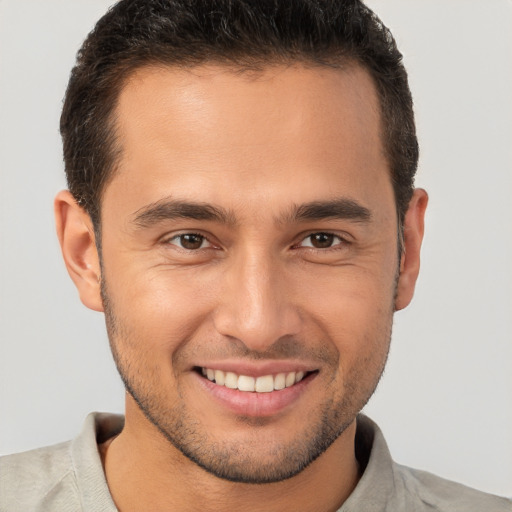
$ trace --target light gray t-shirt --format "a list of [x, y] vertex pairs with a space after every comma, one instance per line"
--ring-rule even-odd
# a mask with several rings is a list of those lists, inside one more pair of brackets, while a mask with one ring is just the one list
[[[86, 419], [81, 433], [72, 441], [0, 458], [0, 512], [116, 512], [103, 471], [98, 445], [121, 431], [124, 421], [123, 416], [93, 412]], [[356, 488], [338, 512], [512, 512], [512, 501], [480, 492], [422, 471], [415, 470], [394, 463], [380, 429], [367, 417], [359, 415], [356, 438], [356, 454], [364, 472]]]

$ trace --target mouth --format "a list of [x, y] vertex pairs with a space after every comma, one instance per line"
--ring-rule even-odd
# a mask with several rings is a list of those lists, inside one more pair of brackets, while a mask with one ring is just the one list
[[235, 372], [203, 367], [195, 367], [197, 373], [217, 386], [249, 393], [271, 393], [275, 391], [281, 391], [294, 386], [300, 382], [318, 372], [318, 370], [312, 371], [292, 371], [256, 376], [258, 377], [234, 373]]
[[220, 406], [223, 411], [247, 418], [264, 418], [279, 417], [282, 413], [293, 410], [292, 407], [308, 397], [314, 401], [316, 393], [307, 390], [313, 390], [314, 382], [319, 373], [319, 369], [309, 368], [300, 363], [296, 365], [292, 362], [269, 362], [257, 365], [237, 361], [215, 363], [215, 368], [207, 366], [194, 366], [194, 372], [207, 398]]

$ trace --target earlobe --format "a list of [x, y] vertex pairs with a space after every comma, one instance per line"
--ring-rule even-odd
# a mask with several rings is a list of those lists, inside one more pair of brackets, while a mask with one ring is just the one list
[[408, 208], [404, 221], [403, 244], [403, 250], [401, 258], [400, 271], [396, 293], [395, 306], [396, 311], [403, 309], [411, 302], [420, 268], [420, 253], [424, 230], [424, 221], [425, 213], [428, 201], [428, 196], [425, 190], [421, 189], [415, 189]]
[[73, 196], [67, 189], [58, 193], [54, 202], [54, 209], [58, 239], [60, 243], [62, 254], [69, 274], [78, 290], [80, 298], [83, 304], [92, 310], [103, 311], [101, 296], [101, 271], [98, 253], [96, 246], [93, 226], [90, 217], [76, 202]]

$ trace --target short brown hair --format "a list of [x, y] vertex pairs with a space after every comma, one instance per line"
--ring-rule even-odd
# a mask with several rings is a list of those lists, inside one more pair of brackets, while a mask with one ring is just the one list
[[60, 127], [63, 142], [65, 167], [69, 189], [77, 201], [89, 214], [99, 233], [101, 195], [114, 171], [118, 153], [115, 134], [115, 112], [118, 96], [128, 76], [140, 67], [152, 64], [191, 66], [213, 61], [243, 68], [261, 68], [267, 64], [298, 62], [336, 67], [348, 62], [359, 64], [371, 74], [377, 89], [381, 106], [382, 136], [393, 184], [398, 218], [401, 225], [411, 197], [418, 158], [418, 149], [411, 95], [401, 55], [390, 32], [373, 12], [358, 0], [121, 0], [100, 19], [79, 50], [76, 64], [72, 71], [65, 98]]

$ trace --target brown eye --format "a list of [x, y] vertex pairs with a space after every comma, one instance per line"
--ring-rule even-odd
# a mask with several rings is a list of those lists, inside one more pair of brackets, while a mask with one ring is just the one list
[[188, 233], [186, 234], [178, 235], [172, 238], [169, 243], [176, 245], [184, 249], [191, 250], [196, 250], [204, 247], [208, 243], [205, 237], [201, 235], [192, 233]]
[[332, 246], [334, 238], [334, 236], [330, 234], [322, 233], [316, 233], [318, 234], [311, 235], [311, 242], [314, 248], [327, 248]]
[[312, 247], [318, 249], [325, 249], [330, 248], [334, 245], [337, 245], [342, 242], [341, 238], [333, 234], [320, 232], [312, 234], [305, 238], [301, 244], [302, 247]]

